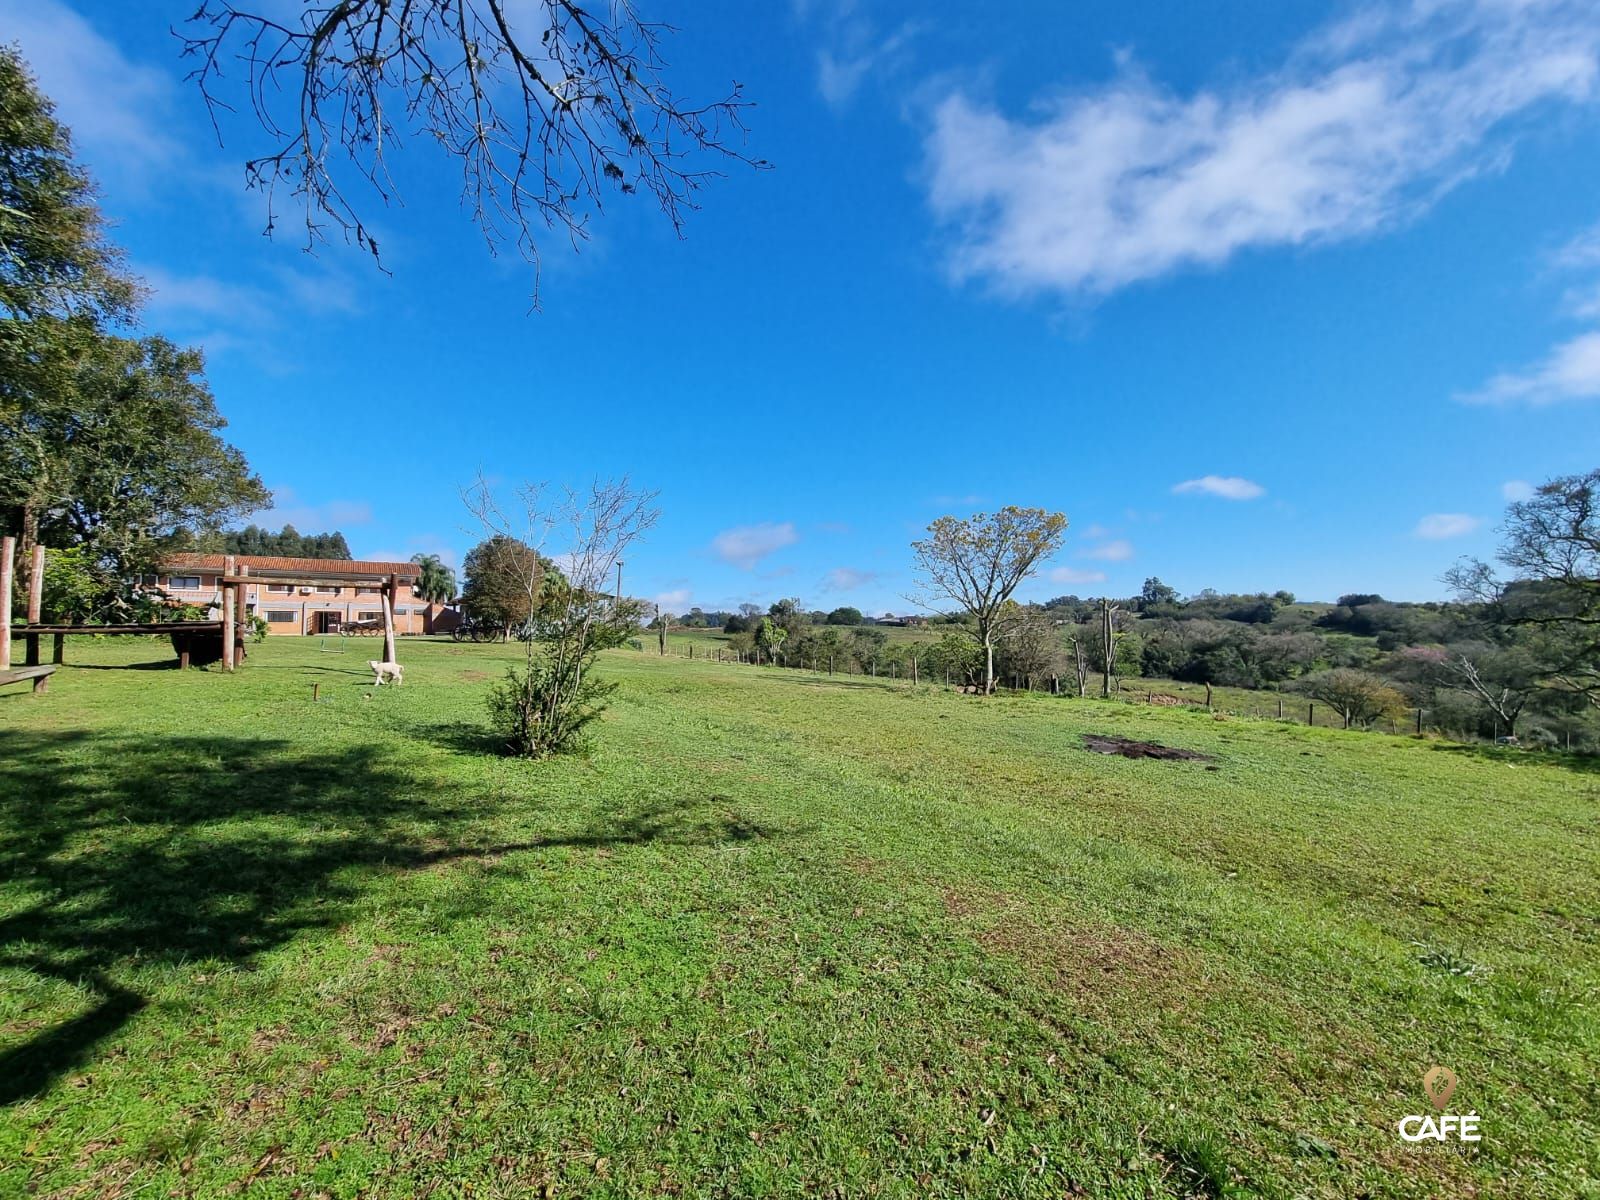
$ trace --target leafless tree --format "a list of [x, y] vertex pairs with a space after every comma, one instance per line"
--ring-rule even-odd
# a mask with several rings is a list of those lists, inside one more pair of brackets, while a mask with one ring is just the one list
[[1510, 582], [1497, 579], [1490, 565], [1472, 559], [1461, 562], [1444, 577], [1462, 599], [1480, 604], [1487, 624], [1522, 631], [1550, 686], [1600, 708], [1600, 469], [1581, 475], [1556, 478], [1539, 487], [1531, 498], [1508, 506], [1504, 543], [1498, 556], [1516, 575]]
[[636, 630], [642, 606], [607, 592], [607, 583], [627, 548], [645, 534], [656, 522], [655, 493], [635, 490], [628, 481], [596, 481], [588, 489], [555, 491], [532, 483], [517, 489], [513, 501], [502, 507], [486, 480], [480, 479], [464, 496], [470, 510], [488, 532], [518, 539], [555, 565], [551, 569], [530, 568], [522, 579], [532, 616], [522, 632], [527, 654], [522, 670], [513, 669], [491, 698], [491, 706], [513, 754], [538, 758], [572, 748], [584, 726], [598, 716], [612, 687], [597, 682], [588, 669], [599, 651], [621, 643]]
[[1089, 674], [1089, 659], [1087, 651], [1087, 632], [1081, 627], [1074, 627], [1069, 637], [1074, 657], [1073, 664], [1078, 695], [1080, 699], [1086, 696], [1087, 679]]
[[1067, 526], [1066, 516], [1038, 508], [1008, 506], [993, 514], [976, 514], [964, 521], [947, 515], [928, 526], [928, 537], [912, 545], [924, 597], [916, 602], [940, 610], [953, 604], [973, 618], [984, 653], [984, 694], [992, 694], [995, 686], [994, 647], [1004, 623], [1005, 606], [1019, 585], [1034, 573], [1040, 563], [1059, 548]]
[[1365, 671], [1348, 668], [1337, 668], [1305, 676], [1295, 684], [1297, 689], [1330, 706], [1342, 718], [1345, 729], [1354, 724], [1366, 727], [1381, 716], [1398, 714], [1404, 710], [1405, 698], [1381, 677]]
[[182, 35], [184, 55], [195, 63], [190, 75], [212, 110], [246, 108], [271, 144], [246, 162], [246, 184], [267, 194], [272, 232], [280, 187], [303, 207], [307, 245], [321, 243], [329, 226], [378, 257], [379, 247], [366, 211], [372, 200], [384, 205], [398, 196], [387, 153], [408, 136], [430, 142], [459, 165], [464, 201], [493, 253], [508, 244], [537, 267], [542, 230], [554, 229], [576, 243], [610, 195], [648, 194], [679, 231], [701, 188], [718, 174], [718, 159], [766, 167], [741, 149], [746, 101], [736, 81], [719, 100], [688, 102], [669, 86], [662, 42], [674, 29], [642, 18], [625, 0], [306, 0], [292, 15], [268, 0], [203, 0]]

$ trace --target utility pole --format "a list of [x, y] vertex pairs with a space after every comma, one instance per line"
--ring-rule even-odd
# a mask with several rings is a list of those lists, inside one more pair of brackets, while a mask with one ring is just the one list
[[619, 606], [622, 598], [622, 570], [624, 565], [623, 561], [619, 559], [616, 564], [617, 574], [616, 601]]
[[663, 657], [666, 653], [666, 620], [658, 603], [656, 607], [656, 613], [658, 628], [658, 639], [659, 655]]

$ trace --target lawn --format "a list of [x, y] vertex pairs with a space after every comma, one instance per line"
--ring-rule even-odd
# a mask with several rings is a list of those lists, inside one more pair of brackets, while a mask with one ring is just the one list
[[[499, 1196], [1577, 1196], [1600, 1190], [1600, 772], [1554, 758], [1132, 705], [1021, 695], [981, 701], [936, 689], [615, 651], [602, 665], [623, 686], [589, 756], [533, 766], [492, 756], [483, 729], [483, 693], [519, 647], [402, 642], [406, 686], [371, 689], [365, 645], [283, 638], [255, 648], [242, 674], [139, 668], [165, 649], [146, 641], [75, 645], [47, 695], [0, 694], [0, 1195]], [[1484, 1139], [1473, 1146], [1402, 1143], [1394, 1123], [1430, 1109], [1420, 1078], [1436, 1062], [1460, 1076], [1451, 1111], [1480, 1113]], [[1140, 737], [1213, 755], [1212, 762], [1132, 760], [1085, 752], [1084, 732]]]

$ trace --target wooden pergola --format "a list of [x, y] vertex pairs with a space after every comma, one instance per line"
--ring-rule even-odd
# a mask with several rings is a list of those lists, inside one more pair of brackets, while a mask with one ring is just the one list
[[369, 587], [378, 591], [381, 599], [385, 662], [395, 662], [395, 598], [401, 586], [401, 577], [397, 572], [377, 573], [339, 569], [345, 560], [330, 560], [315, 569], [252, 567], [238, 563], [236, 555], [224, 557], [223, 572], [219, 579], [223, 628], [223, 667], [230, 672], [237, 664], [235, 655], [236, 637], [241, 647], [247, 612], [247, 587], [251, 584], [274, 584], [298, 587]]
[[[247, 587], [254, 583], [304, 587], [369, 588], [381, 596], [385, 662], [395, 662], [395, 600], [404, 578], [398, 571], [340, 570], [347, 565], [355, 567], [395, 564], [347, 564], [346, 560], [328, 560], [312, 568], [259, 566], [238, 563], [237, 556], [225, 556], [219, 581], [222, 620], [199, 622], [157, 622], [115, 625], [44, 624], [40, 622], [45, 549], [38, 544], [32, 548], [26, 624], [13, 628], [11, 620], [12, 591], [15, 572], [15, 537], [0, 538], [0, 684], [32, 680], [36, 691], [45, 691], [50, 673], [64, 661], [65, 637], [69, 634], [170, 635], [181, 668], [189, 665], [191, 653], [208, 652], [214, 656], [219, 636], [223, 670], [233, 672], [245, 659], [245, 631], [248, 624]], [[25, 640], [26, 665], [19, 670], [11, 667], [11, 643], [14, 636]], [[40, 643], [43, 636], [53, 637], [53, 664], [40, 663]], [[200, 661], [216, 661], [215, 657], [203, 657]]]

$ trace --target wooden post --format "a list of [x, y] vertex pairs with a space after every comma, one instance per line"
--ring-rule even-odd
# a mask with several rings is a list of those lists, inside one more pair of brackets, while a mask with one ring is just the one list
[[911, 655], [912, 681], [913, 686], [918, 685], [918, 664], [916, 656]]
[[1282, 720], [1284, 716], [1284, 700], [1280, 697], [1277, 703], [1277, 719]]
[[398, 575], [391, 574], [381, 587], [384, 636], [384, 662], [391, 663], [396, 662], [394, 619], [394, 596], [398, 586]]
[[1205, 703], [1208, 710], [1211, 710], [1213, 698], [1212, 693], [1212, 685], [1209, 681], [1204, 684], [1206, 692], [1206, 698]]
[[52, 660], [55, 664], [59, 665], [64, 663], [64, 656], [65, 634], [58, 633], [53, 636], [53, 656]]
[[1314, 725], [1314, 703], [1308, 703], [1308, 713], [1307, 720], [1308, 726]]
[[16, 538], [8, 536], [0, 540], [0, 670], [11, 667], [11, 613], [15, 548]]
[[[44, 546], [35, 542], [30, 555], [30, 573], [27, 606], [27, 622], [30, 627], [41, 622], [44, 561]], [[26, 639], [26, 664], [30, 666], [40, 665], [40, 635], [31, 632]]]
[[[1416, 714], [1416, 734], [1421, 737], [1423, 730], [1423, 710], [1419, 707]], [[1568, 736], [1570, 738], [1570, 732]]]
[[30, 626], [41, 623], [42, 603], [42, 595], [45, 561], [45, 548], [40, 544], [35, 544], [32, 550], [27, 608], [27, 619]]
[[[242, 666], [246, 655], [245, 644], [248, 625], [248, 612], [247, 585], [240, 583], [235, 585], [235, 666]], [[241, 575], [248, 575], [249, 571], [248, 564], [239, 568]]]
[[236, 631], [236, 612], [233, 600], [233, 584], [225, 582], [227, 578], [235, 574], [237, 564], [234, 556], [230, 555], [224, 558], [224, 582], [220, 586], [223, 627], [222, 665], [225, 672], [232, 672], [235, 667], [234, 647]]

